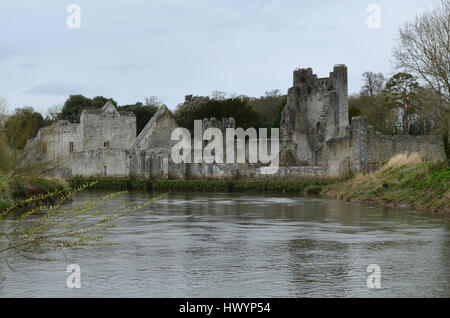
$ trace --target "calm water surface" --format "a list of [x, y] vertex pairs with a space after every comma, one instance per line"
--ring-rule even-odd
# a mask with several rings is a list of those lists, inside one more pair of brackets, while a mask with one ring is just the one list
[[[0, 297], [395, 297], [450, 297], [450, 226], [447, 220], [421, 212], [377, 207], [317, 198], [275, 194], [235, 194], [173, 193], [167, 198], [117, 221], [117, 227], [108, 231], [104, 240], [120, 243], [116, 246], [90, 248], [66, 252], [67, 262], [40, 263], [15, 257], [9, 260], [14, 272], [2, 262], [0, 266], [0, 274], [7, 278], [0, 285]], [[112, 209], [128, 203], [141, 203], [151, 197], [150, 193], [134, 192], [107, 202], [105, 207]], [[65, 268], [73, 262], [81, 267], [81, 289], [67, 289]], [[381, 268], [381, 290], [368, 290], [366, 281], [368, 276], [366, 269], [369, 264], [378, 264]], [[87, 191], [79, 194], [69, 206], [101, 196], [104, 192]]]

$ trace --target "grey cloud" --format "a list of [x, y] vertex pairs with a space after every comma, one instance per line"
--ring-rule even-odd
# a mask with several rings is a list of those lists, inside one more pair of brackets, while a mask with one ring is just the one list
[[146, 71], [150, 68], [148, 66], [144, 64], [134, 63], [118, 63], [118, 64], [99, 66], [98, 65], [97, 70], [102, 71], [127, 72], [130, 71]]
[[65, 96], [73, 94], [98, 95], [104, 92], [104, 89], [99, 88], [95, 88], [85, 85], [81, 84], [67, 83], [56, 83], [48, 82], [46, 83], [41, 83], [37, 85], [32, 87], [24, 92], [25, 94], [40, 95], [48, 95]]
[[15, 49], [9, 44], [0, 42], [0, 61], [5, 60], [14, 56], [19, 52]]
[[40, 64], [37, 62], [24, 62], [19, 65], [19, 67], [22, 69], [31, 69], [35, 68]]

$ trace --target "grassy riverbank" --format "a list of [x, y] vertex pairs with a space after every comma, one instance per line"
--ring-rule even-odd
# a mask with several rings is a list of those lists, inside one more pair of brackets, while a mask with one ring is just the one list
[[59, 179], [33, 178], [16, 178], [10, 179], [0, 176], [0, 208], [7, 206], [16, 200], [23, 199], [36, 194], [53, 192], [69, 187], [76, 188], [86, 184], [91, 184], [91, 189], [117, 190], [179, 191], [222, 192], [281, 192], [302, 194], [322, 194], [343, 200], [374, 203], [380, 205], [410, 207], [417, 209], [424, 209], [437, 212], [450, 213], [450, 167], [442, 162], [421, 162], [420, 157], [414, 154], [409, 156], [405, 155], [399, 155], [393, 158], [378, 171], [367, 175], [360, 175], [350, 179], [315, 178], [292, 180], [223, 180], [213, 179], [191, 180], [138, 180], [127, 178], [73, 178], [68, 181], [68, 185]]
[[221, 192], [289, 192], [306, 193], [310, 194], [314, 193], [318, 193], [323, 186], [335, 183], [338, 179], [318, 179], [284, 180], [220, 180], [214, 179], [192, 180], [135, 180], [124, 178], [74, 178], [68, 181], [73, 188], [87, 183], [96, 182], [91, 188], [96, 189], [121, 190], [127, 189], [132, 190], [138, 189], [142, 190], [163, 191], [180, 191]]
[[414, 155], [408, 156], [400, 155], [393, 158], [384, 166], [378, 171], [368, 175], [361, 175], [349, 180], [324, 187], [322, 194], [330, 195], [336, 198], [343, 200], [362, 202], [366, 202], [395, 207], [409, 207], [417, 209], [424, 209], [436, 212], [450, 214], [450, 167], [446, 164], [442, 162], [421, 162], [419, 157]]
[[63, 180], [56, 178], [30, 177], [12, 177], [0, 176], [0, 211], [14, 204], [17, 204], [22, 201], [34, 197], [38, 197], [51, 196], [56, 193], [68, 190], [68, 184]]

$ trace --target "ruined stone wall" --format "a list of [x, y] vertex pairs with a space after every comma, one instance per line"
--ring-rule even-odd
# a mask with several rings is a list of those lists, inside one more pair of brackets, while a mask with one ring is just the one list
[[50, 126], [41, 128], [38, 132], [35, 138], [28, 140], [24, 150], [26, 158], [22, 164], [25, 167], [32, 168], [34, 173], [52, 176], [60, 176], [65, 177], [70, 176], [71, 164], [70, 157], [70, 153], [82, 149], [81, 134], [79, 125], [70, 123], [62, 120], [55, 123]]
[[[211, 165], [204, 163], [198, 164], [194, 163], [194, 148], [191, 152], [191, 163], [185, 163], [175, 164], [171, 158], [171, 153], [172, 147], [179, 141], [172, 141], [171, 138], [172, 131], [179, 127], [168, 109], [165, 108], [158, 111], [129, 150], [129, 158], [131, 170], [131, 175], [138, 177], [153, 178], [166, 178], [177, 179], [207, 177], [217, 177], [229, 175], [227, 165], [223, 165], [217, 164]], [[210, 119], [204, 119], [202, 123], [203, 127], [203, 131], [208, 128], [214, 127], [223, 130], [229, 127], [234, 127], [234, 119], [225, 119], [221, 121], [212, 118]], [[190, 146], [194, 147], [194, 141], [192, 138]]]
[[112, 103], [108, 102], [101, 110], [84, 110], [81, 116], [80, 124], [82, 135], [83, 150], [91, 150], [103, 148], [128, 149], [135, 139], [136, 137], [136, 119], [134, 114], [130, 112], [118, 112]]
[[277, 172], [273, 174], [266, 174], [262, 173], [260, 168], [250, 167], [239, 169], [238, 173], [238, 177], [242, 178], [261, 179], [284, 179], [307, 178], [322, 178], [328, 176], [328, 171], [327, 167], [323, 166], [305, 166], [303, 167], [282, 167], [278, 168]]
[[330, 176], [344, 175], [350, 173], [370, 172], [374, 171], [387, 162], [394, 156], [401, 153], [412, 153], [416, 152], [421, 156], [424, 161], [429, 161], [444, 160], [445, 156], [443, 144], [440, 136], [387, 136], [375, 131], [368, 123], [367, 117], [353, 117], [351, 126], [347, 128], [345, 136], [333, 139], [327, 142], [328, 166]]
[[43, 160], [54, 160], [69, 155], [71, 150], [70, 143], [73, 142], [73, 151], [82, 150], [80, 128], [78, 124], [72, 124], [65, 120], [61, 120], [50, 126], [41, 128], [36, 137], [28, 141], [25, 147], [26, 150], [36, 150], [36, 156]]
[[154, 178], [184, 178], [184, 169], [183, 164], [174, 164], [170, 157], [170, 149], [166, 148], [153, 148], [146, 150], [138, 150], [128, 157], [130, 168], [130, 174], [135, 177]]
[[127, 158], [126, 151], [119, 149], [104, 148], [100, 149], [90, 150], [78, 152], [71, 155], [71, 172], [72, 176], [80, 176], [84, 177], [95, 176], [110, 176], [119, 177], [129, 176], [130, 169]]
[[359, 143], [358, 154], [360, 164], [357, 168], [363, 171], [373, 170], [389, 160], [393, 156], [400, 153], [413, 153], [417, 151], [424, 161], [444, 160], [445, 156], [443, 144], [442, 140], [440, 136], [402, 136], [404, 135], [389, 136], [383, 135], [376, 131], [369, 125], [366, 117], [357, 117], [352, 120], [352, 126], [354, 126], [354, 130], [358, 132], [356, 136], [360, 139]]
[[169, 178], [171, 175], [183, 177], [185, 167], [176, 165], [170, 159], [171, 149], [178, 141], [171, 141], [171, 135], [174, 129], [179, 127], [172, 115], [165, 105], [162, 105], [140, 134], [132, 144], [128, 151], [128, 159], [130, 163], [130, 175], [138, 177]]
[[341, 137], [327, 141], [328, 161], [327, 165], [328, 167], [328, 174], [331, 176], [344, 176], [350, 174], [354, 169], [356, 156], [353, 154], [352, 139], [348, 136]]
[[[100, 175], [104, 173], [104, 165], [102, 159], [115, 175], [128, 175], [127, 170], [122, 167], [126, 163], [121, 156], [115, 158], [122, 161], [116, 163], [107, 161], [117, 152], [87, 152], [104, 148], [126, 150], [136, 137], [136, 120], [133, 113], [119, 113], [113, 104], [108, 102], [101, 110], [87, 110], [83, 111], [80, 124], [72, 123], [61, 120], [48, 127], [41, 128], [36, 137], [28, 141], [25, 150], [29, 154], [25, 165], [40, 167], [39, 173], [47, 175], [69, 177], [74, 169], [76, 175]], [[105, 157], [95, 158], [94, 153]]]

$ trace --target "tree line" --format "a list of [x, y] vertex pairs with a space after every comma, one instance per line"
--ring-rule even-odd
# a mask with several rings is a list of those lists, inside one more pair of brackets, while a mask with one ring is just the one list
[[[61, 105], [51, 107], [45, 117], [30, 106], [16, 108], [12, 114], [8, 114], [3, 110], [0, 120], [0, 129], [3, 142], [13, 149], [23, 149], [28, 139], [35, 137], [39, 129], [50, 125], [59, 120], [66, 120], [72, 123], [79, 123], [82, 111], [86, 109], [98, 109], [102, 107], [109, 101], [113, 103], [119, 111], [126, 111], [133, 112], [136, 116], [137, 135], [138, 135], [162, 104], [156, 96], [145, 98], [145, 101], [127, 105], [119, 105], [114, 99], [101, 96], [90, 98], [80, 95], [72, 95]], [[214, 92], [211, 96], [196, 96], [190, 95], [186, 96], [185, 102], [178, 105], [174, 113], [175, 118], [181, 127], [193, 128], [193, 120], [214, 117], [219, 120], [223, 118], [234, 117], [241, 127], [265, 127], [270, 128], [279, 125], [279, 120], [275, 120], [285, 98], [280, 94], [279, 90], [274, 90], [259, 98], [254, 98], [242, 95], [236, 96], [220, 92]], [[1, 108], [5, 110], [6, 102], [3, 98]]]
[[367, 117], [370, 124], [378, 131], [387, 135], [421, 135], [440, 134], [440, 122], [439, 113], [433, 110], [439, 97], [430, 89], [420, 85], [417, 78], [409, 73], [401, 72], [395, 74], [388, 79], [381, 73], [366, 72], [362, 75], [363, 79], [363, 84], [360, 92], [349, 97], [349, 118], [362, 115]]

